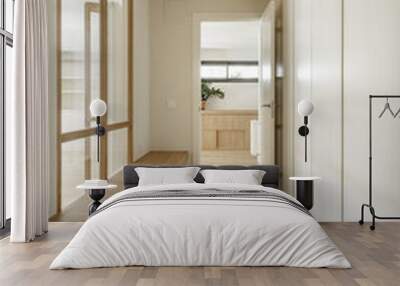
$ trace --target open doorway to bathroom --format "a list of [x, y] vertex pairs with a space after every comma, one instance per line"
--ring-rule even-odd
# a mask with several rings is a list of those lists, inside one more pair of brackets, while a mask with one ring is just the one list
[[201, 145], [199, 163], [218, 165], [225, 164], [240, 164], [249, 165], [257, 163], [257, 158], [251, 152], [251, 122], [257, 120], [258, 116], [259, 66], [259, 31], [260, 27], [258, 18], [249, 20], [225, 21], [205, 21], [201, 23], [200, 59], [201, 63], [200, 75], [201, 79], [201, 129], [199, 130], [201, 138]]
[[283, 71], [282, 56], [282, 31], [280, 10], [275, 1], [271, 1], [263, 14], [257, 15], [251, 14], [237, 15], [208, 15], [200, 14], [195, 16], [194, 39], [194, 85], [193, 154], [193, 162], [203, 164], [221, 165], [234, 164], [253, 165], [258, 164], [280, 164], [282, 157], [280, 153], [281, 148], [282, 88]]

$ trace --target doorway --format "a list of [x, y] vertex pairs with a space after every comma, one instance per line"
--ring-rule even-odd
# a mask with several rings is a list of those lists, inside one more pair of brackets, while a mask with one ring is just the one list
[[275, 164], [279, 163], [278, 151], [280, 142], [277, 133], [280, 109], [277, 98], [281, 96], [282, 90], [275, 87], [282, 81], [276, 80], [277, 72], [276, 58], [280, 53], [276, 51], [277, 47], [276, 34], [276, 9], [270, 4], [262, 15], [249, 14], [237, 15], [196, 15], [194, 19], [193, 106], [193, 163], [218, 165], [237, 164], [249, 165], [264, 164]]
[[200, 59], [201, 93], [201, 145], [199, 163], [216, 165], [233, 164], [252, 165], [257, 163], [257, 157], [251, 153], [251, 122], [257, 120], [258, 115], [259, 33], [259, 20], [246, 20], [244, 21], [205, 21], [201, 23]]

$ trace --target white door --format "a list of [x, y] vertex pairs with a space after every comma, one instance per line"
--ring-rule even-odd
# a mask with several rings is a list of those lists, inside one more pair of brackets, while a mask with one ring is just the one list
[[260, 38], [260, 73], [259, 80], [260, 86], [258, 106], [259, 132], [259, 142], [260, 146], [258, 160], [258, 164], [275, 164], [275, 24], [276, 4], [276, 0], [271, 0], [265, 10], [261, 19]]

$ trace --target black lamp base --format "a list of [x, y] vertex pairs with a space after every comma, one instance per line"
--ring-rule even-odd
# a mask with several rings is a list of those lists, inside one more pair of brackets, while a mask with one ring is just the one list
[[296, 199], [302, 203], [307, 210], [311, 210], [313, 206], [314, 197], [313, 196], [313, 181], [311, 180], [298, 180], [296, 183]]
[[105, 189], [90, 189], [89, 192], [89, 196], [93, 201], [89, 206], [89, 215], [90, 215], [96, 211], [97, 209], [101, 204], [100, 200], [105, 196]]
[[105, 135], [106, 131], [106, 130], [103, 126], [99, 125], [96, 127], [96, 135], [101, 136]]
[[301, 126], [298, 130], [299, 134], [304, 137], [308, 135], [309, 133], [309, 129], [308, 127], [304, 125], [305, 126]]
[[308, 136], [310, 132], [308, 126], [307, 128], [308, 122], [308, 116], [304, 116], [304, 125], [299, 128], [298, 131], [300, 135], [301, 136], [305, 138], [305, 162], [307, 162], [307, 136]]

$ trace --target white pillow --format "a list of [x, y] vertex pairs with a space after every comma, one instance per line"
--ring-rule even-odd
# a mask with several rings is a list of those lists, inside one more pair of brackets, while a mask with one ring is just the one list
[[176, 184], [194, 183], [194, 179], [198, 173], [200, 169], [199, 167], [192, 167], [170, 168], [153, 168], [139, 167], [134, 169], [138, 175], [139, 179], [138, 186], [153, 185]]
[[202, 170], [201, 173], [205, 180], [205, 184], [216, 183], [223, 183], [240, 184], [257, 185], [261, 185], [264, 176], [266, 172], [261, 170], [213, 170]]

